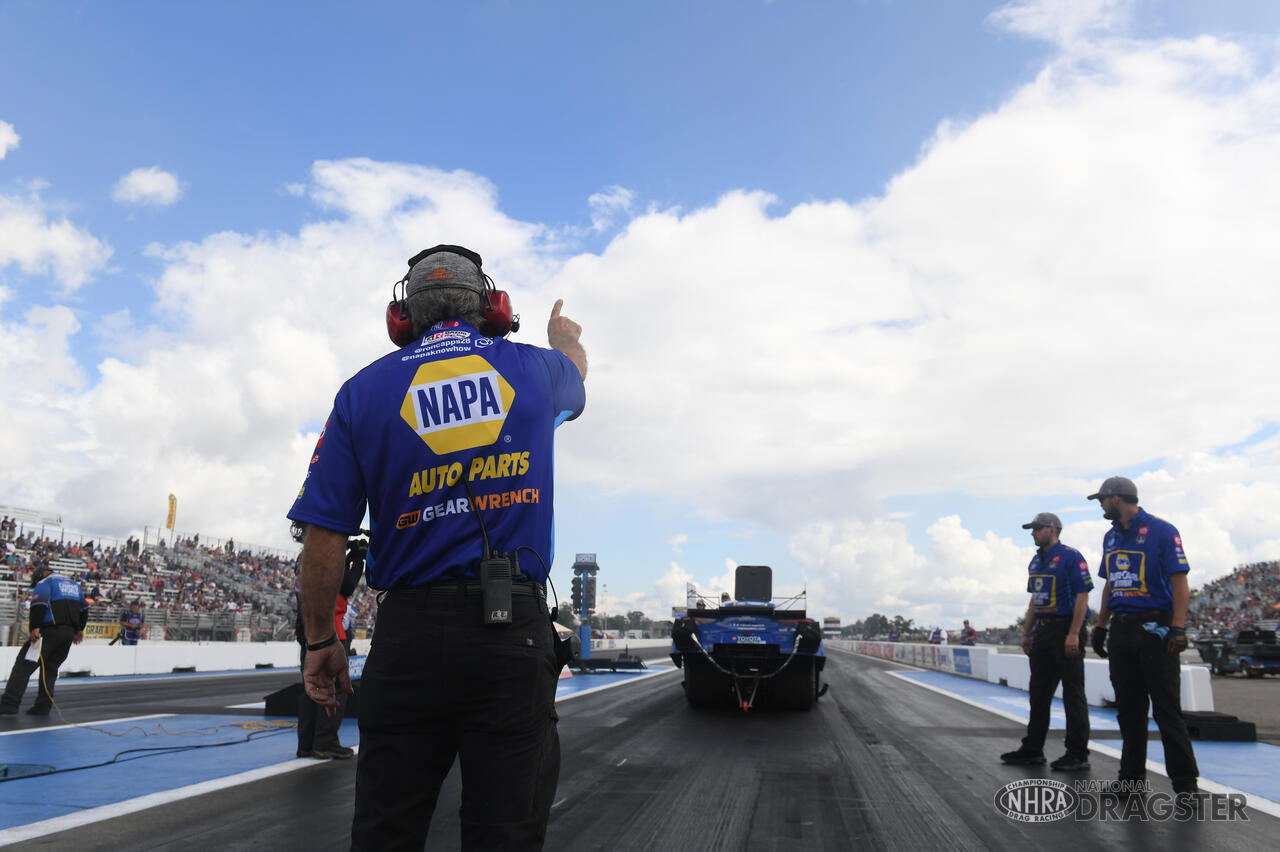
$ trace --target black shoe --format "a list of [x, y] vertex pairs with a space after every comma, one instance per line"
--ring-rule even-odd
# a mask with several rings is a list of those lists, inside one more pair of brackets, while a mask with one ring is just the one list
[[1177, 782], [1173, 784], [1173, 792], [1178, 795], [1187, 794], [1193, 795], [1200, 792], [1195, 780], [1187, 783]]
[[1066, 754], [1049, 764], [1051, 769], [1059, 771], [1073, 771], [1086, 770], [1090, 769], [1090, 763], [1087, 757]]
[[1020, 749], [1002, 754], [1000, 758], [1004, 763], [1014, 765], [1043, 765], [1046, 761], [1045, 756], [1041, 753], [1026, 752]]
[[312, 756], [318, 759], [334, 759], [341, 760], [351, 758], [354, 754], [354, 749], [340, 745], [326, 749], [315, 749]]
[[50, 713], [50, 707], [33, 706], [26, 711], [27, 715], [38, 716], [48, 716]]
[[313, 757], [313, 750], [304, 750], [300, 749], [296, 751], [296, 757], [300, 758], [304, 758]]
[[14, 706], [12, 707], [5, 705], [0, 706], [0, 715], [18, 715], [18, 707]]

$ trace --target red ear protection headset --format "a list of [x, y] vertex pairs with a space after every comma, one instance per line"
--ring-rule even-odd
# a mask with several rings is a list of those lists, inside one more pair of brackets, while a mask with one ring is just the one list
[[[506, 291], [497, 290], [492, 280], [482, 271], [482, 260], [479, 254], [461, 246], [442, 244], [423, 251], [408, 260], [410, 271], [418, 263], [430, 255], [442, 252], [448, 252], [462, 256], [474, 263], [484, 283], [481, 293], [483, 318], [479, 331], [487, 337], [503, 337], [520, 329], [519, 315], [513, 315], [510, 299]], [[386, 321], [389, 338], [398, 346], [403, 346], [412, 341], [415, 337], [410, 317], [406, 307], [404, 291], [409, 275], [408, 271], [404, 277], [393, 285], [393, 297], [386, 310]], [[451, 287], [474, 292], [471, 287]], [[451, 285], [435, 285], [442, 288]]]

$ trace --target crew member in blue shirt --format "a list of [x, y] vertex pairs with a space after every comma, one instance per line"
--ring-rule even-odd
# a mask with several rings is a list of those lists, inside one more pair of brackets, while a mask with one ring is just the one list
[[[560, 766], [554, 695], [561, 664], [544, 589], [553, 556], [553, 440], [556, 427], [583, 411], [587, 362], [578, 324], [561, 314], [562, 300], [555, 302], [547, 327], [549, 349], [506, 340], [507, 331], [516, 330], [506, 293], [495, 290], [478, 253], [444, 244], [415, 255], [387, 314], [388, 332], [400, 348], [368, 365], [341, 387], [311, 460], [309, 473], [288, 517], [308, 525], [301, 557], [301, 581], [307, 651], [303, 682], [311, 699], [335, 709], [335, 680], [347, 686], [347, 658], [335, 636], [333, 615], [348, 542], [369, 512], [366, 584], [384, 593], [378, 608], [373, 642], [362, 675], [353, 849], [422, 849], [442, 782], [457, 757], [462, 772], [461, 841], [463, 850], [541, 849]], [[483, 605], [481, 519], [491, 549], [519, 559], [508, 610]]]
[[133, 601], [130, 606], [130, 612], [122, 616], [120, 621], [121, 635], [121, 645], [137, 645], [141, 635], [145, 617], [141, 611], [141, 605], [139, 601]]
[[[41, 673], [37, 697], [32, 707], [27, 710], [29, 715], [48, 715], [52, 706], [54, 688], [59, 668], [66, 658], [72, 644], [79, 644], [83, 639], [83, 632], [88, 619], [88, 607], [81, 588], [77, 582], [54, 572], [46, 562], [33, 569], [33, 593], [29, 619], [29, 638], [19, 651], [0, 702], [0, 715], [16, 715], [32, 673], [39, 669]], [[28, 649], [39, 642], [38, 660], [28, 660]]]
[[1097, 499], [1112, 528], [1104, 537], [1102, 563], [1097, 574], [1106, 580], [1092, 646], [1099, 656], [1109, 659], [1110, 676], [1116, 698], [1117, 718], [1123, 740], [1120, 770], [1120, 782], [1145, 782], [1147, 749], [1147, 710], [1149, 702], [1164, 745], [1166, 769], [1175, 793], [1197, 793], [1198, 768], [1180, 704], [1180, 653], [1186, 649], [1185, 620], [1190, 596], [1187, 575], [1189, 568], [1179, 532], [1173, 525], [1144, 511], [1139, 505], [1136, 485], [1124, 476], [1109, 477], [1089, 500]]
[[1051, 768], [1062, 771], [1076, 771], [1090, 768], [1088, 746], [1090, 727], [1084, 685], [1084, 622], [1088, 609], [1088, 596], [1093, 586], [1086, 560], [1080, 552], [1060, 542], [1062, 523], [1054, 513], [1042, 512], [1021, 528], [1030, 530], [1037, 550], [1028, 567], [1027, 591], [1031, 593], [1020, 645], [1030, 659], [1030, 714], [1026, 734], [1019, 749], [1001, 755], [1002, 762], [1018, 765], [1036, 765], [1045, 763], [1043, 748], [1049, 730], [1051, 701], [1061, 681], [1066, 719], [1065, 754], [1051, 763]]

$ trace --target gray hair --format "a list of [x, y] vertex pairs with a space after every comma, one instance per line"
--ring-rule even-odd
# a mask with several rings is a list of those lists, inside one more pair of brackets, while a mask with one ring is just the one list
[[483, 294], [469, 288], [450, 286], [446, 287], [426, 287], [408, 295], [405, 301], [416, 337], [436, 323], [448, 319], [458, 319], [478, 328], [483, 321]]

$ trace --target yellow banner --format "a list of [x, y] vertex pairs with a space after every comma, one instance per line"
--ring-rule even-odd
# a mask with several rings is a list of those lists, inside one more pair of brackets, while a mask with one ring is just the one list
[[113, 639], [120, 633], [120, 627], [118, 623], [102, 622], [89, 622], [85, 628], [84, 635], [86, 639]]
[[168, 497], [168, 504], [169, 506], [165, 528], [169, 530], [173, 530], [175, 525], [177, 500], [175, 495], [171, 493]]

